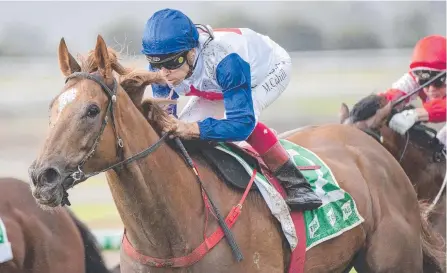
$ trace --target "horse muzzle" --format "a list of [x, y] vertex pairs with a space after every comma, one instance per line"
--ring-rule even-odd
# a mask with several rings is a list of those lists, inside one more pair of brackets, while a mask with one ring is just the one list
[[34, 162], [29, 169], [29, 174], [32, 182], [31, 187], [33, 196], [39, 204], [52, 207], [60, 206], [64, 195], [64, 189], [62, 184], [67, 178], [59, 168], [52, 166], [48, 166], [37, 168]]

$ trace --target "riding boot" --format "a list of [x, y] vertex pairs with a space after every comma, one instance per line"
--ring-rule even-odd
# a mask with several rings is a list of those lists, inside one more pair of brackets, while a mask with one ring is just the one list
[[258, 123], [247, 141], [260, 155], [265, 163], [285, 189], [287, 195], [286, 202], [290, 207], [291, 209], [306, 210], [316, 209], [322, 205], [322, 201], [313, 191], [309, 183], [299, 169], [295, 165], [290, 158], [287, 152], [282, 146], [273, 132], [263, 124], [259, 122]]
[[307, 210], [316, 209], [322, 205], [321, 199], [315, 194], [307, 180], [301, 172], [292, 161], [284, 148], [279, 141], [265, 153], [261, 156], [266, 164], [285, 189], [287, 196], [286, 202], [292, 209]]

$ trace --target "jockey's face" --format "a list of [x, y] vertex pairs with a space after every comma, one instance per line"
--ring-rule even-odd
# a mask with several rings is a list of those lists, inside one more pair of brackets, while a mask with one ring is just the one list
[[444, 82], [444, 85], [440, 87], [436, 87], [435, 85], [431, 85], [428, 87], [426, 87], [423, 89], [425, 94], [426, 94], [429, 99], [429, 100], [434, 99], [440, 99], [446, 96], [446, 85]]
[[423, 88], [423, 90], [429, 100], [443, 98], [446, 94], [446, 78], [445, 73], [443, 76], [439, 75], [440, 71], [433, 71], [421, 69], [422, 70], [417, 70], [413, 71], [413, 74], [420, 85], [423, 85], [430, 81], [431, 82], [429, 86]]
[[195, 56], [195, 49], [191, 49], [187, 54], [187, 60], [183, 65], [176, 69], [169, 69], [162, 67], [160, 70], [161, 75], [166, 82], [167, 82], [169, 86], [176, 86], [182, 82], [186, 77], [188, 74], [190, 70], [190, 66], [192, 66], [194, 62]]

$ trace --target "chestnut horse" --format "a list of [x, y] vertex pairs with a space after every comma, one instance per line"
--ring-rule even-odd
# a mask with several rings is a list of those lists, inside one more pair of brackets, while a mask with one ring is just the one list
[[[59, 46], [59, 63], [61, 71], [67, 78], [61, 94], [55, 97], [50, 107], [50, 129], [42, 149], [30, 168], [34, 196], [39, 203], [51, 207], [58, 207], [64, 202], [68, 188], [105, 168], [108, 183], [131, 245], [141, 254], [163, 259], [187, 255], [204, 240], [205, 215], [201, 189], [194, 174], [179, 153], [169, 145], [170, 138], [160, 138], [160, 126], [167, 114], [151, 101], [141, 102], [146, 85], [161, 81], [157, 73], [145, 71], [131, 71], [119, 65], [112, 51], [108, 50], [102, 37], [98, 36], [95, 50], [79, 64], [69, 52], [63, 39]], [[329, 165], [341, 187], [353, 197], [364, 220], [362, 224], [306, 251], [305, 272], [345, 272], [354, 266], [358, 272], [422, 272], [428, 266], [440, 267], [445, 252], [431, 238], [432, 233], [424, 220], [415, 192], [407, 176], [396, 160], [378, 143], [357, 129], [339, 124], [334, 124], [301, 131], [288, 137], [290, 141], [311, 149]], [[276, 221], [258, 191], [252, 191], [248, 195], [240, 216], [232, 231], [244, 257], [242, 261], [236, 262], [226, 241], [222, 240], [203, 258], [187, 268], [158, 267], [134, 260], [125, 251], [121, 250], [121, 272], [269, 272], [287, 272], [290, 250]], [[229, 187], [200, 156], [196, 155], [194, 159], [205, 187], [224, 216], [241, 199], [242, 192]], [[144, 156], [112, 168], [117, 163], [134, 156], [149, 147], [153, 147]], [[218, 228], [218, 222], [212, 217], [208, 221], [208, 230], [212, 231]], [[112, 71], [122, 75], [117, 83]]]
[[0, 273], [37, 273], [104, 273], [109, 272], [105, 265], [95, 238], [85, 225], [76, 218], [69, 210], [61, 209], [54, 211], [43, 210], [36, 202], [31, 193], [29, 184], [15, 178], [0, 178], [0, 217], [5, 226], [8, 240], [12, 245], [13, 259], [0, 264]]
[[431, 206], [429, 213], [429, 221], [433, 225], [435, 230], [445, 239], [446, 233], [446, 192], [445, 188], [446, 168], [445, 146], [437, 140], [435, 130], [420, 124], [416, 124], [403, 136], [397, 133], [386, 125], [386, 121], [392, 116], [392, 111], [391, 104], [387, 104], [386, 98], [376, 95], [369, 95], [362, 99], [354, 105], [350, 113], [349, 108], [343, 103], [340, 110], [340, 121], [344, 124], [350, 124], [366, 132], [375, 138], [397, 159], [412, 182], [418, 196], [419, 200], [427, 201]]

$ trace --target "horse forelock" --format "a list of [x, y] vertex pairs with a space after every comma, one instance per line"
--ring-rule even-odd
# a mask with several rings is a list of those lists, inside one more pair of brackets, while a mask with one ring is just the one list
[[368, 119], [375, 115], [377, 111], [378, 110], [383, 106], [382, 103], [383, 98], [379, 96], [374, 94], [371, 94], [358, 102], [354, 105], [350, 113], [350, 116], [351, 122], [363, 121]]

